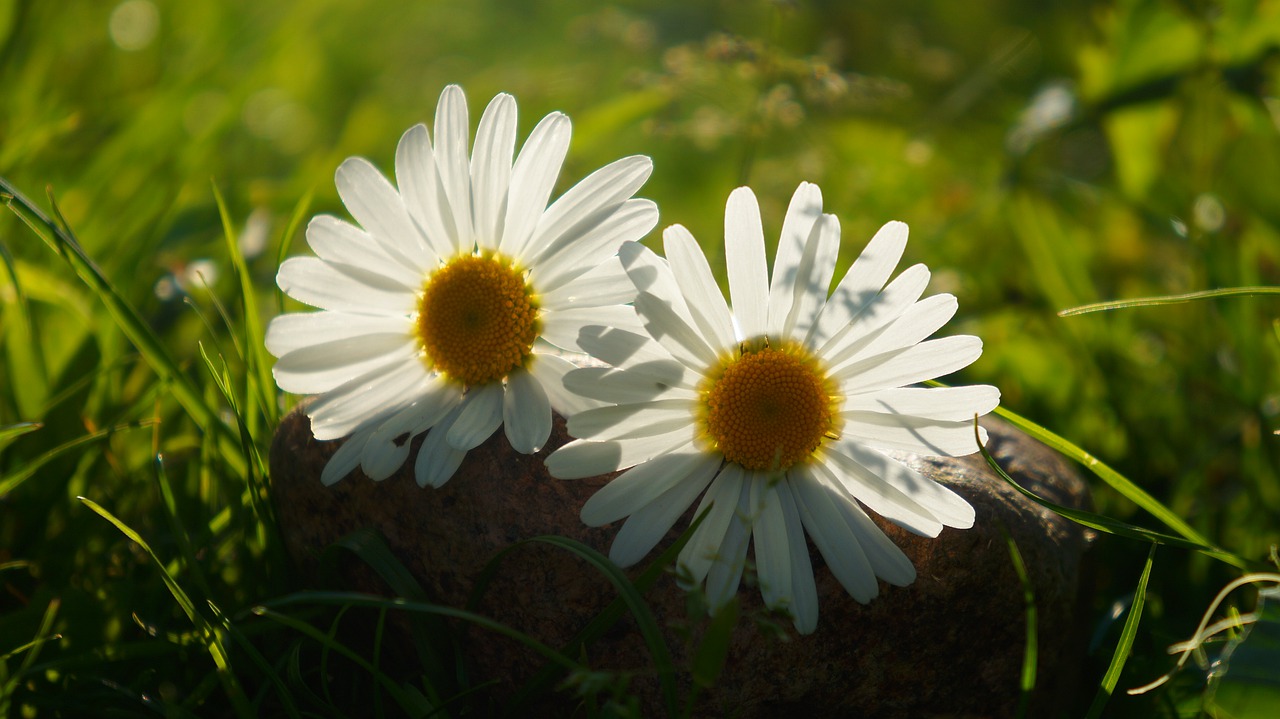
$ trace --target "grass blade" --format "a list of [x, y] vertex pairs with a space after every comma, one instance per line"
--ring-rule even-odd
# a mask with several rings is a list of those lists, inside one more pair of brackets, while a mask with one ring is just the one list
[[1079, 447], [1045, 428], [1003, 407], [998, 407], [994, 412], [1038, 440], [1084, 466], [1122, 495], [1148, 512], [1171, 529], [1197, 545], [1212, 546], [1209, 541], [1172, 511], [1124, 476]]
[[10, 425], [0, 426], [0, 442], [6, 442], [17, 437], [40, 429], [43, 425], [38, 422], [23, 422]]
[[196, 609], [189, 596], [177, 582], [158, 556], [138, 533], [107, 510], [88, 498], [78, 497], [79, 501], [112, 524], [124, 535], [139, 546], [156, 565], [167, 588], [201, 635], [207, 650], [214, 661], [218, 676], [237, 714], [242, 717], [256, 716], [237, 678], [231, 669], [229, 658], [220, 635]]
[[0, 498], [4, 497], [33, 476], [45, 465], [72, 450], [107, 438], [116, 432], [150, 426], [155, 420], [143, 420], [123, 424], [78, 437], [51, 449], [40, 456], [24, 464], [14, 471], [6, 475], [0, 476]]
[[4, 178], [0, 176], [0, 199], [39, 237], [59, 256], [63, 258], [77, 275], [101, 300], [118, 327], [138, 350], [161, 381], [168, 386], [179, 403], [203, 431], [220, 435], [225, 441], [222, 448], [230, 465], [242, 470], [245, 460], [230, 428], [218, 418], [217, 410], [204, 402], [199, 388], [183, 371], [148, 324], [102, 273], [64, 224], [56, 224]]
[[1110, 663], [1085, 719], [1097, 719], [1101, 714], [1107, 702], [1112, 695], [1124, 666], [1130, 654], [1142, 613], [1155, 551], [1157, 545], [1152, 543], [1129, 609], [1129, 614], [1122, 629], [1120, 638]]
[[1062, 310], [1058, 312], [1058, 317], [1070, 317], [1096, 312], [1139, 307], [1179, 304], [1199, 300], [1239, 296], [1272, 295], [1280, 294], [1280, 287], [1266, 286], [1249, 286], [1198, 291], [1189, 293], [1128, 299], [1093, 303]]
[[1013, 565], [1024, 591], [1024, 611], [1026, 623], [1026, 636], [1022, 669], [1020, 680], [1020, 695], [1016, 716], [1020, 718], [1026, 716], [1032, 694], [1036, 686], [1038, 659], [1038, 633], [1037, 612], [1034, 589], [1027, 572], [1024, 561], [1015, 541], [1002, 525], [1001, 531], [1005, 538]]
[[978, 425], [975, 418], [975, 439], [982, 455], [994, 472], [1018, 491], [1033, 501], [1081, 525], [1106, 533], [1146, 542], [1152, 542], [1194, 550], [1234, 566], [1247, 569], [1256, 563], [1210, 544], [1197, 542], [1172, 535], [1165, 534], [1127, 523], [1102, 515], [1059, 505], [1036, 494], [1020, 485], [1002, 469], [977, 436]]

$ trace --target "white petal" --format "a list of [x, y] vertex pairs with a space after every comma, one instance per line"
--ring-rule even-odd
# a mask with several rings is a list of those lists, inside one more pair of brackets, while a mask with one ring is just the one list
[[503, 412], [502, 417], [507, 437], [513, 449], [523, 454], [532, 454], [541, 449], [549, 437], [552, 426], [550, 401], [540, 382], [531, 374], [523, 369], [517, 369], [509, 374], [506, 381], [507, 385], [503, 401]]
[[787, 210], [773, 264], [769, 295], [768, 334], [772, 337], [791, 336], [783, 331], [784, 323], [791, 309], [794, 295], [792, 289], [798, 276], [802, 258], [809, 247], [809, 241], [813, 227], [822, 216], [822, 196], [819, 186], [803, 181], [794, 193]]
[[693, 444], [693, 432], [691, 427], [667, 434], [621, 441], [601, 442], [580, 439], [569, 443], [550, 455], [546, 461], [547, 470], [552, 476], [562, 479], [573, 479], [596, 476], [631, 467], [657, 456], [685, 450]]
[[732, 192], [727, 203], [725, 217], [725, 240], [726, 262], [733, 313], [740, 327], [744, 339], [752, 339], [765, 334], [767, 330], [769, 289], [760, 212], [755, 196], [748, 187], [739, 187]]
[[336, 439], [346, 436], [374, 418], [386, 417], [418, 398], [427, 387], [432, 378], [419, 362], [411, 362], [404, 365], [378, 369], [349, 381], [316, 399], [306, 410], [311, 422], [313, 435], [320, 440]]
[[784, 321], [780, 336], [806, 338], [827, 300], [827, 293], [839, 248], [840, 229], [838, 219], [833, 215], [824, 215], [813, 227], [812, 236], [807, 244], [800, 263], [795, 269], [796, 275], [789, 310]]
[[648, 401], [632, 404], [606, 406], [581, 412], [569, 418], [567, 426], [568, 432], [575, 437], [606, 441], [670, 433], [682, 426], [693, 423], [696, 409], [693, 402], [688, 399], [665, 399]]
[[893, 387], [899, 387], [946, 375], [969, 365], [981, 356], [982, 342], [978, 337], [962, 335], [926, 341], [899, 351], [878, 355], [835, 368], [831, 373], [841, 381], [840, 390], [845, 395], [858, 394]]
[[[643, 185], [652, 172], [652, 160], [644, 156], [631, 156], [616, 161], [597, 170], [574, 186], [552, 204], [540, 218], [529, 244], [530, 253], [536, 256], [552, 255], [567, 244], [575, 242], [592, 227], [608, 218]], [[616, 252], [616, 246], [609, 250]]]
[[878, 587], [874, 570], [859, 543], [858, 538], [850, 528], [844, 515], [834, 503], [832, 493], [804, 468], [793, 473], [792, 485], [803, 524], [835, 577], [854, 599], [865, 604], [878, 594]]
[[763, 487], [759, 511], [752, 528], [755, 561], [758, 574], [760, 590], [766, 606], [770, 608], [789, 607], [791, 603], [792, 579], [791, 554], [788, 544], [788, 535], [780, 499], [775, 488], [764, 482], [759, 482]]
[[300, 348], [369, 335], [386, 334], [410, 334], [413, 330], [413, 324], [407, 317], [391, 315], [364, 315], [322, 311], [280, 315], [270, 320], [263, 342], [270, 353], [278, 358]]
[[653, 362], [674, 361], [673, 357], [665, 348], [642, 331], [638, 332], [623, 330], [597, 325], [586, 325], [579, 333], [578, 344], [588, 355], [616, 367], [625, 369]]
[[462, 410], [462, 405], [457, 405], [447, 415], [428, 432], [420, 448], [415, 464], [415, 479], [420, 487], [430, 486], [436, 488], [443, 485], [451, 478], [467, 455], [466, 451], [453, 448], [446, 439]]
[[492, 382], [487, 384], [470, 388], [463, 400], [459, 416], [450, 430], [447, 439], [448, 443], [456, 449], [466, 451], [478, 446], [488, 439], [502, 423], [504, 386], [499, 382]]
[[953, 295], [941, 294], [925, 298], [914, 304], [898, 318], [883, 328], [843, 347], [841, 351], [828, 357], [829, 363], [838, 364], [902, 349], [923, 341], [943, 326], [953, 317], [958, 308], [958, 303]]
[[430, 258], [435, 261], [453, 254], [460, 248], [460, 239], [438, 170], [428, 131], [425, 125], [419, 124], [412, 127], [403, 134], [397, 146], [395, 161], [397, 182], [407, 210], [420, 229]]
[[915, 567], [899, 547], [890, 540], [874, 523], [856, 503], [842, 496], [833, 494], [828, 495], [844, 517], [846, 522], [866, 556], [876, 576], [895, 586], [906, 586], [914, 582], [916, 575]]
[[706, 512], [706, 516], [691, 537], [679, 555], [677, 576], [682, 586], [688, 589], [701, 584], [712, 566], [722, 555], [722, 544], [731, 522], [737, 513], [740, 496], [745, 496], [745, 473], [741, 466], [733, 463], [725, 463], [695, 511], [695, 518]]
[[400, 468], [409, 454], [413, 438], [435, 425], [461, 401], [462, 393], [457, 385], [436, 377], [421, 397], [382, 423], [369, 439], [364, 452], [362, 467], [366, 475], [375, 480], [384, 480]]
[[640, 292], [635, 301], [635, 310], [639, 315], [649, 335], [659, 342], [677, 359], [696, 371], [703, 371], [717, 362], [717, 351], [709, 346], [701, 335], [674, 311], [671, 304], [664, 299], [646, 292]]
[[842, 412], [841, 438], [860, 442], [870, 447], [902, 451], [923, 455], [958, 457], [978, 452], [978, 448], [972, 420], [949, 422], [925, 419], [907, 415], [860, 412]]
[[533, 359], [528, 368], [547, 394], [552, 409], [562, 415], [567, 417], [582, 411], [598, 406], [597, 402], [592, 401], [566, 389], [564, 385], [564, 379], [567, 374], [577, 368], [575, 365], [553, 354], [535, 352]]
[[875, 412], [910, 415], [933, 420], [952, 421], [972, 420], [975, 415], [982, 416], [993, 410], [999, 404], [1000, 392], [998, 388], [988, 385], [970, 385], [955, 387], [916, 388], [891, 388], [860, 395], [846, 397], [841, 408], [843, 412]]
[[836, 363], [850, 356], [875, 338], [910, 309], [920, 297], [929, 281], [930, 273], [924, 265], [918, 263], [904, 271], [880, 293], [868, 301], [864, 299], [854, 314], [846, 316], [840, 305], [832, 305], [836, 300], [835, 296], [824, 306], [819, 318], [819, 324], [827, 323], [831, 314], [844, 322], [821, 347], [820, 352], [829, 363]]
[[435, 119], [435, 155], [437, 168], [453, 221], [457, 240], [457, 248], [463, 251], [472, 251], [476, 239], [471, 225], [472, 205], [470, 168], [468, 159], [469, 125], [467, 102], [461, 88], [451, 84], [443, 90], [438, 103]]
[[616, 254], [624, 243], [639, 240], [649, 233], [657, 223], [659, 215], [656, 204], [647, 199], [630, 199], [620, 205], [607, 217], [581, 230], [565, 234], [535, 258], [530, 273], [530, 281], [537, 287], [555, 288], [581, 274], [606, 258]]
[[610, 549], [609, 557], [621, 567], [628, 567], [641, 560], [665, 535], [679, 518], [711, 481], [720, 463], [719, 457], [710, 456], [704, 458], [702, 462], [681, 481], [676, 483], [629, 517], [615, 537]]
[[595, 367], [577, 369], [564, 376], [564, 384], [567, 389], [582, 396], [614, 404], [629, 404], [665, 398], [695, 399], [697, 395], [690, 387], [691, 374], [684, 365], [673, 360], [658, 360], [647, 363], [642, 363], [625, 370]]
[[907, 242], [908, 228], [904, 223], [894, 221], [886, 224], [878, 231], [843, 277], [814, 326], [811, 346], [820, 347], [838, 333], [883, 287], [901, 258]]
[[[901, 485], [888, 482], [876, 473], [839, 451], [829, 450], [824, 463], [813, 464], [809, 468], [813, 475], [821, 478], [831, 486], [837, 487], [886, 519], [911, 532], [925, 537], [937, 537], [944, 526], [931, 509], [935, 503], [928, 498], [905, 493]], [[888, 460], [880, 455], [880, 465]]]
[[634, 242], [623, 243], [618, 252], [618, 256], [637, 290], [657, 296], [667, 303], [675, 314], [689, 326], [696, 326], [685, 302], [682, 291], [667, 260], [658, 256], [646, 247]]
[[337, 169], [335, 179], [337, 190], [345, 206], [361, 227], [371, 235], [392, 259], [414, 267], [424, 267], [427, 262], [425, 243], [420, 233], [410, 217], [399, 193], [373, 165], [363, 158], [354, 157], [346, 160]]
[[317, 394], [330, 391], [350, 380], [371, 372], [415, 362], [418, 351], [416, 340], [403, 334], [370, 334], [347, 339], [318, 343], [289, 352], [280, 357], [272, 368], [272, 373], [281, 390], [298, 394]]
[[[832, 443], [833, 454], [844, 455], [865, 470], [860, 474], [846, 462], [839, 462], [843, 471], [851, 473], [864, 485], [870, 488], [874, 481], [867, 476], [882, 480], [947, 526], [963, 529], [973, 526], [975, 515], [973, 507], [963, 498], [950, 489], [925, 477], [909, 467], [881, 453], [864, 447], [853, 441]], [[876, 506], [869, 495], [865, 498], [854, 485], [846, 483], [847, 488], [874, 510], [896, 523], [900, 520]], [[934, 532], [925, 536], [937, 536]], [[911, 529], [905, 522], [904, 527]]]
[[791, 486], [791, 479], [777, 484], [777, 490], [786, 526], [788, 548], [790, 553], [792, 584], [792, 603], [790, 609], [797, 631], [803, 634], [812, 633], [816, 628], [818, 616], [818, 602], [816, 586], [809, 556], [808, 544]]
[[699, 331], [716, 347], [730, 347], [736, 344], [731, 314], [703, 252], [692, 235], [681, 225], [673, 225], [664, 232], [664, 249], [674, 277], [684, 296], [686, 305]]
[[[706, 587], [707, 601], [713, 614], [735, 597], [745, 567], [748, 542], [751, 531], [752, 514], [748, 506], [748, 492], [745, 487], [740, 493], [738, 506], [723, 536], [718, 555], [707, 572]], [[754, 481], [748, 477], [747, 482]]]
[[581, 509], [581, 520], [589, 526], [596, 527], [616, 521], [635, 512], [655, 499], [668, 489], [701, 469], [709, 456], [690, 447], [684, 451], [665, 454], [627, 470], [612, 480], [590, 497]]
[[422, 268], [411, 266], [400, 260], [392, 259], [369, 233], [329, 215], [318, 215], [310, 221], [306, 230], [307, 243], [316, 255], [330, 264], [347, 265], [372, 274], [382, 275], [407, 288], [415, 288], [423, 282]]
[[494, 247], [501, 235], [511, 174], [516, 134], [517, 110], [514, 98], [502, 92], [492, 100], [481, 117], [471, 163], [471, 175], [474, 211], [474, 230], [484, 245]]
[[361, 273], [354, 268], [338, 268], [314, 257], [294, 257], [286, 259], [280, 266], [275, 280], [284, 293], [301, 302], [321, 309], [353, 313], [409, 315], [415, 310], [416, 302], [415, 294], [387, 278], [365, 272]]
[[634, 300], [636, 291], [620, 262], [616, 257], [610, 257], [600, 264], [575, 278], [562, 284], [555, 288], [541, 293], [539, 297], [541, 306], [550, 311], [554, 311], [580, 307], [593, 307], [628, 304]]
[[322, 471], [321, 481], [324, 486], [331, 486], [346, 477], [360, 465], [365, 445], [378, 426], [377, 422], [371, 422], [347, 438], [326, 464]]
[[499, 249], [509, 255], [522, 258], [535, 228], [544, 211], [567, 152], [571, 134], [571, 123], [565, 115], [554, 111], [539, 122], [522, 148], [512, 171], [506, 215]]
[[588, 352], [581, 343], [584, 336], [591, 336], [598, 333], [585, 333], [586, 328], [598, 327], [627, 330], [634, 332], [642, 331], [642, 325], [633, 308], [625, 305], [608, 305], [595, 307], [572, 307], [563, 310], [555, 311], [545, 309], [539, 314], [543, 324], [540, 338], [554, 346], [572, 352]]

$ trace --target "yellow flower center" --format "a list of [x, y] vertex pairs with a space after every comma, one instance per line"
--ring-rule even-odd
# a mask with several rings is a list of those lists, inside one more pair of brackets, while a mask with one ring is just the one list
[[726, 459], [752, 470], [784, 470], [811, 457], [825, 436], [832, 436], [838, 421], [838, 403], [834, 398], [835, 386], [814, 358], [801, 346], [789, 343], [778, 347], [764, 346], [755, 348], [745, 345], [739, 354], [722, 361], [700, 388], [705, 414], [702, 418], [704, 435]]
[[540, 329], [538, 306], [521, 270], [512, 261], [497, 255], [477, 255], [464, 254], [450, 261], [428, 277], [418, 303], [417, 332], [429, 366], [449, 379], [470, 386], [500, 380], [525, 363]]

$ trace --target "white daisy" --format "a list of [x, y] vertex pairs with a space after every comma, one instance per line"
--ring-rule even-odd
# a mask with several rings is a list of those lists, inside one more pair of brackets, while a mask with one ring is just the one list
[[887, 223], [874, 237], [831, 295], [827, 296], [840, 243], [836, 216], [823, 214], [819, 187], [805, 182], [796, 191], [786, 215], [770, 282], [758, 203], [748, 187], [732, 192], [726, 208], [725, 245], [732, 312], [719, 290], [706, 259], [688, 230], [676, 224], [664, 232], [666, 260], [631, 242], [618, 255], [639, 292], [634, 304], [649, 336], [606, 327], [584, 327], [581, 346], [614, 367], [577, 369], [564, 377], [568, 389], [612, 405], [573, 414], [567, 426], [576, 439], [546, 460], [553, 476], [575, 479], [626, 469], [591, 497], [580, 512], [587, 525], [598, 526], [627, 518], [612, 543], [610, 558], [625, 567], [645, 556], [701, 494], [696, 514], [708, 513], [678, 558], [678, 576], [687, 589], [704, 583], [713, 610], [736, 594], [750, 542], [765, 604], [791, 612], [799, 632], [813, 632], [817, 621], [817, 598], [805, 535], [806, 531], [839, 581], [856, 600], [866, 603], [878, 594], [877, 577], [902, 587], [916, 578], [912, 562], [870, 521], [865, 508], [919, 535], [934, 537], [945, 527], [972, 527], [975, 512], [963, 498], [894, 460], [889, 451], [956, 457], [976, 451], [971, 421], [999, 404], [996, 387], [906, 388], [970, 365], [982, 352], [978, 337], [957, 336], [925, 341], [957, 311], [957, 300], [947, 293], [920, 299], [930, 276], [923, 264], [910, 267], [886, 285], [906, 246], [907, 226], [898, 222]]
[[323, 311], [279, 316], [268, 326], [266, 346], [278, 359], [272, 372], [285, 392], [321, 395], [306, 408], [317, 440], [349, 438], [323, 469], [323, 483], [335, 483], [359, 466], [371, 479], [383, 480], [404, 464], [414, 437], [430, 429], [415, 463], [418, 484], [440, 486], [450, 478], [468, 451], [482, 443], [502, 424], [514, 449], [533, 454], [549, 439], [552, 407], [566, 413], [589, 405], [563, 388], [562, 376], [574, 366], [557, 354], [560, 349], [578, 353], [577, 336], [585, 322], [639, 326], [628, 304], [636, 294], [615, 254], [622, 242], [641, 238], [655, 226], [658, 212], [652, 201], [631, 198], [652, 172], [649, 157], [623, 158], [593, 173], [547, 206], [570, 141], [570, 119], [556, 111], [537, 124], [515, 160], [516, 102], [506, 93], [495, 97], [481, 118], [470, 159], [467, 104], [460, 87], [445, 88], [436, 109], [434, 145], [424, 124], [409, 129], [400, 140], [395, 157], [396, 189], [366, 159], [348, 158], [335, 173], [340, 198], [359, 226], [328, 215], [316, 216], [307, 227], [307, 241], [316, 256], [287, 259], [278, 270], [277, 283], [287, 295]]

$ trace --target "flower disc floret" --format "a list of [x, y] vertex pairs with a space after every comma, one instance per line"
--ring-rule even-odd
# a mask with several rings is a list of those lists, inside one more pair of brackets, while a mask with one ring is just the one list
[[451, 260], [429, 276], [418, 303], [416, 330], [427, 360], [434, 369], [452, 380], [468, 386], [485, 384], [500, 380], [525, 363], [532, 353], [533, 343], [539, 333], [538, 305], [522, 271], [513, 263], [496, 254], [486, 255], [466, 254]]
[[726, 459], [747, 469], [783, 471], [812, 457], [824, 438], [833, 432], [837, 411], [832, 398], [834, 389], [819, 364], [799, 346], [765, 347], [746, 350], [727, 360], [709, 376], [701, 392], [704, 410], [703, 427], [706, 436]]

